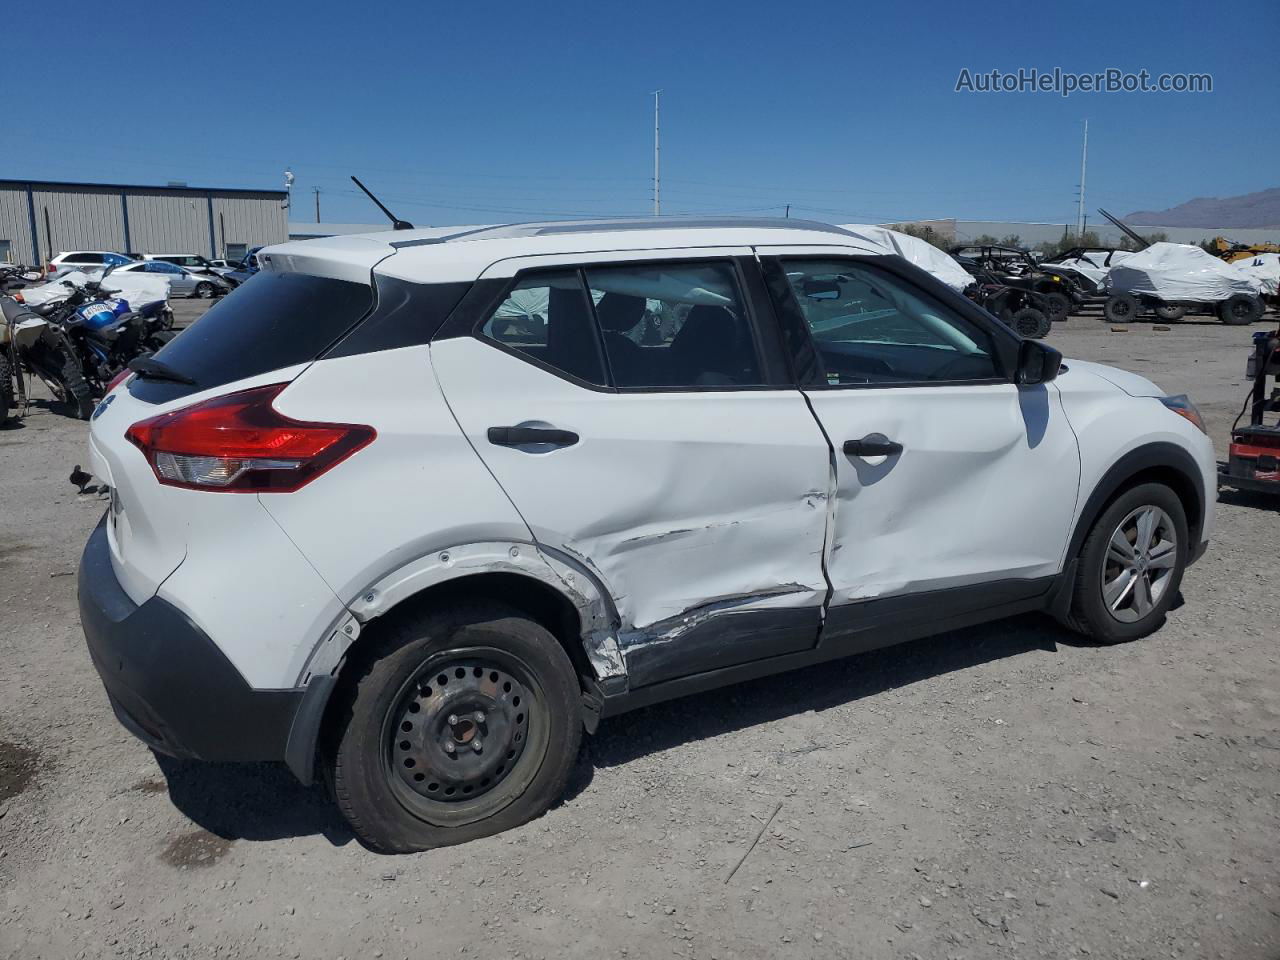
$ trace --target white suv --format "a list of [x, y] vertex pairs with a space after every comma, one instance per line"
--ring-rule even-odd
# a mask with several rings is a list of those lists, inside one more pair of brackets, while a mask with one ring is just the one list
[[1062, 358], [1043, 343], [1023, 341], [977, 306], [855, 231], [805, 222], [659, 220], [490, 227], [447, 236], [407, 231], [286, 243], [261, 252], [261, 271], [113, 389], [93, 414], [91, 468], [111, 488], [110, 508], [85, 549], [78, 588], [87, 643], [121, 723], [160, 752], [209, 760], [284, 760], [304, 783], [321, 771], [357, 834], [379, 850], [408, 851], [480, 837], [536, 817], [561, 795], [584, 729], [630, 708], [1013, 614], [1042, 610], [1104, 643], [1137, 638], [1158, 628], [1213, 526], [1215, 460], [1193, 405], [1128, 372]]

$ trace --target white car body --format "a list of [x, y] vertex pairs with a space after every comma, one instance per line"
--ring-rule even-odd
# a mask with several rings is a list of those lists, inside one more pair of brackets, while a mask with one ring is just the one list
[[[981, 310], [878, 246], [838, 228], [792, 222], [655, 222], [494, 227], [453, 236], [411, 231], [290, 242], [261, 251], [262, 272], [157, 355], [198, 381], [190, 386], [137, 377], [115, 388], [95, 413], [89, 443], [92, 472], [113, 490], [110, 515], [90, 542], [81, 575], [82, 619], [121, 720], [161, 750], [213, 759], [282, 759], [309, 781], [324, 702], [363, 634], [422, 592], [498, 573], [559, 598], [576, 616], [568, 645], [582, 665], [587, 721], [710, 684], [772, 672], [1013, 613], [1063, 609], [1082, 537], [1109, 497], [1135, 477], [1164, 477], [1185, 500], [1194, 560], [1212, 533], [1216, 467], [1209, 438], [1160, 402], [1161, 390], [1137, 375], [1071, 359], [1051, 383], [1018, 383], [1006, 364], [1032, 350]], [[566, 291], [582, 276], [612, 290], [709, 262], [735, 276], [759, 328], [759, 385], [731, 387], [705, 374], [697, 385], [628, 389], [594, 386], [476, 332], [516, 279], [562, 268]], [[991, 346], [959, 360], [1004, 365], [1005, 376], [883, 385], [801, 373], [801, 362], [765, 336], [804, 264], [832, 260], [880, 278], [989, 337]], [[124, 435], [135, 425], [221, 397], [279, 383], [273, 410], [295, 421], [373, 428], [377, 438], [293, 492], [219, 492], [162, 484], [148, 456]], [[122, 639], [128, 622], [159, 619], [197, 632], [227, 665], [234, 698], [220, 687], [218, 700], [254, 720], [252, 745], [224, 736], [187, 742], [139, 691], [113, 681], [100, 648]], [[211, 333], [273, 285], [355, 291], [374, 277], [379, 306], [338, 340], [276, 361], [256, 355], [271, 346], [247, 339], [224, 352], [245, 376], [202, 387]], [[853, 455], [842, 445], [880, 434], [902, 445], [901, 455]], [[525, 443], [495, 429], [562, 430], [563, 440]], [[725, 295], [709, 286], [682, 295], [693, 308]], [[198, 676], [182, 695], [200, 700]], [[546, 321], [534, 306], [528, 330]], [[830, 300], [815, 279], [813, 301]]]
[[68, 252], [60, 252], [50, 259], [47, 272], [48, 278], [56, 278], [72, 271], [90, 272], [96, 270], [102, 270], [107, 266], [124, 264], [130, 262], [131, 258], [126, 255], [113, 251], [72, 251]]

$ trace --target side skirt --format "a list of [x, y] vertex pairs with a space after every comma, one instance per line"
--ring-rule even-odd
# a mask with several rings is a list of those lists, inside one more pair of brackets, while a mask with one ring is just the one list
[[600, 706], [599, 717], [606, 718], [652, 704], [766, 676], [773, 675], [944, 632], [1030, 612], [1051, 610], [1065, 574], [1032, 580], [1014, 580], [893, 597], [868, 600], [831, 608], [818, 645], [812, 649], [701, 672], [606, 696]]

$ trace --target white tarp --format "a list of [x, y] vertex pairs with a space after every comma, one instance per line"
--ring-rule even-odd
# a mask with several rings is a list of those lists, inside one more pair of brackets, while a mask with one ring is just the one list
[[1195, 245], [1159, 242], [1113, 266], [1108, 275], [1108, 286], [1112, 293], [1127, 293], [1148, 295], [1169, 302], [1221, 302], [1238, 293], [1257, 295], [1263, 291], [1261, 280], [1212, 255]]
[[862, 224], [844, 224], [842, 228], [858, 234], [893, 253], [901, 256], [932, 275], [959, 293], [975, 282], [973, 277], [948, 254], [920, 238], [879, 226]]
[[1047, 261], [1044, 265], [1050, 268], [1057, 266], [1072, 270], [1086, 277], [1100, 287], [1111, 268], [1134, 255], [1130, 252], [1117, 250], [1113, 252], [1093, 251], [1084, 253], [1076, 257]]
[[[113, 272], [107, 276], [105, 287], [108, 291], [121, 291], [107, 295], [128, 301], [131, 309], [137, 309], [149, 303], [169, 299], [170, 281], [168, 277], [160, 274], [124, 273]], [[101, 276], [97, 270], [92, 275], [77, 271], [72, 271], [53, 281], [44, 284], [29, 286], [21, 290], [24, 302], [34, 307], [54, 301], [66, 299], [72, 291], [73, 286], [78, 287]]]
[[1261, 284], [1262, 292], [1269, 296], [1276, 296], [1280, 290], [1280, 254], [1266, 253], [1243, 259], [1234, 261], [1229, 265], [1243, 274], [1249, 279], [1253, 279]]

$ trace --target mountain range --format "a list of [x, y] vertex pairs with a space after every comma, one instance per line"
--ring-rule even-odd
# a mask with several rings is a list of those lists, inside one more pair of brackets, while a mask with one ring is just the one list
[[1224, 198], [1197, 198], [1163, 211], [1136, 211], [1123, 218], [1130, 224], [1182, 227], [1261, 229], [1274, 228], [1280, 229], [1280, 186], [1249, 194]]

